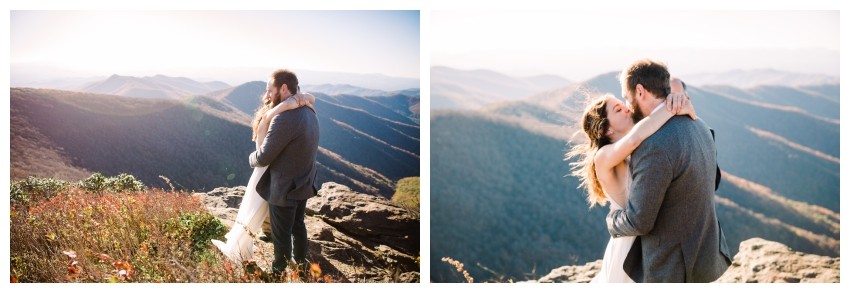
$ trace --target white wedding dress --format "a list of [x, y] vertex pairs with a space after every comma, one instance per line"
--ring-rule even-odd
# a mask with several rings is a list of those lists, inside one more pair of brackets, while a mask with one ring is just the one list
[[[591, 283], [635, 283], [626, 273], [623, 268], [623, 263], [636, 237], [634, 236], [624, 236], [617, 238], [611, 237], [606, 247], [604, 254], [600, 271], [591, 281]], [[626, 175], [627, 179], [626, 197], [628, 199], [631, 182], [631, 175], [630, 172]], [[608, 200], [614, 209], [625, 209], [612, 200]]]
[[246, 191], [240, 206], [234, 223], [229, 232], [225, 235], [226, 243], [218, 240], [212, 240], [213, 244], [227, 257], [236, 264], [240, 264], [244, 261], [252, 259], [254, 246], [253, 243], [254, 238], [261, 230], [263, 224], [269, 212], [268, 204], [256, 191], [256, 184], [269, 166], [255, 168], [246, 187]]

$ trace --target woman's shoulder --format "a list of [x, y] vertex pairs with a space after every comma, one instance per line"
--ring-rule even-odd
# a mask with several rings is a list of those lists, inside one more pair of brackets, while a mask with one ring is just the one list
[[594, 152], [594, 158], [598, 158], [604, 155], [613, 149], [613, 144], [608, 144], [606, 145], [601, 147]]

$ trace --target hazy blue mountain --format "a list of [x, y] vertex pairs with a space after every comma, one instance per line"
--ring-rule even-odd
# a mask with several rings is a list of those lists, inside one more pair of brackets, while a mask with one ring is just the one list
[[[419, 78], [399, 77], [376, 73], [356, 73], [321, 71], [293, 68], [288, 68], [296, 73], [301, 81], [307, 81], [311, 84], [348, 84], [353, 86], [390, 92], [416, 88], [420, 88]], [[10, 80], [12, 87], [32, 87], [73, 90], [79, 91], [79, 88], [59, 88], [51, 85], [53, 81], [86, 78], [94, 76], [102, 76], [99, 80], [106, 79], [105, 73], [95, 73], [91, 70], [85, 69], [71, 69], [47, 63], [11, 63]], [[229, 66], [223, 67], [196, 68], [192, 70], [184, 70], [179, 73], [170, 73], [176, 75], [185, 76], [194, 80], [208, 80], [213, 75], [215, 80], [230, 84], [241, 84], [256, 80], [266, 81], [271, 72], [280, 68], [272, 67], [249, 67]], [[148, 70], [139, 70], [137, 71], [124, 72], [119, 75], [142, 76], [150, 76], [164, 73]]]
[[570, 81], [554, 76], [541, 76], [526, 78], [517, 78], [493, 71], [487, 70], [461, 70], [440, 66], [433, 66], [431, 70], [431, 108], [436, 109], [478, 109], [493, 102], [519, 100], [531, 94], [548, 89], [554, 86], [559, 87], [568, 85]]
[[236, 123], [248, 126], [250, 123], [250, 116], [249, 116], [228, 102], [216, 99], [211, 97], [200, 95], [194, 95], [196, 96], [191, 96], [180, 99], [183, 104], [193, 109], [198, 110], [207, 114]]
[[331, 96], [319, 93], [315, 93], [317, 98], [343, 106], [360, 109], [365, 111], [372, 115], [403, 124], [414, 125], [418, 125], [418, 119], [413, 118], [413, 113], [408, 109], [401, 109], [395, 108], [382, 102], [389, 100], [387, 99], [376, 99], [376, 97], [365, 97], [350, 95], [343, 95], [343, 94]]
[[833, 85], [822, 85], [817, 87], [817, 89], [828, 92], [830, 88], [834, 89], [836, 94], [834, 99], [831, 95], [823, 94], [818, 91], [807, 90], [804, 88], [796, 88], [777, 86], [758, 86], [744, 90], [729, 86], [710, 86], [704, 88], [734, 99], [738, 99], [750, 102], [759, 102], [777, 106], [783, 106], [789, 108], [797, 108], [809, 114], [824, 118], [838, 120], [840, 119], [839, 106], [839, 102], [837, 98], [838, 84]]
[[358, 87], [369, 89], [374, 89], [384, 91], [394, 91], [420, 87], [420, 82], [418, 78], [393, 77], [382, 74], [368, 74], [352, 73], [330, 72], [307, 70], [300, 70], [296, 69], [295, 71], [298, 75], [300, 81], [304, 82], [309, 81], [310, 84], [347, 84]]
[[396, 112], [409, 118], [419, 124], [420, 108], [420, 97], [418, 89], [410, 89], [391, 93], [391, 95], [381, 96], [365, 97], [368, 99], [376, 102]]
[[385, 91], [370, 89], [359, 87], [354, 86], [346, 84], [321, 84], [317, 85], [302, 85], [300, 90], [307, 92], [316, 92], [323, 93], [329, 95], [335, 95], [344, 94], [358, 96], [379, 96], [388, 95], [389, 93]]
[[746, 88], [764, 85], [791, 86], [802, 86], [826, 84], [835, 84], [839, 83], [839, 77], [820, 74], [808, 74], [782, 71], [771, 69], [756, 69], [754, 70], [734, 70], [730, 71], [682, 75], [681, 78], [685, 80], [689, 84], [704, 86], [707, 85], [728, 85], [742, 88]]
[[[337, 104], [364, 110], [376, 116], [398, 122], [418, 125], [419, 89], [411, 89], [393, 92], [389, 92], [345, 86], [340, 88], [361, 89], [365, 92], [381, 93], [377, 96], [363, 96], [351, 94], [332, 94], [321, 91], [322, 88], [335, 89], [336, 85], [324, 85], [327, 87], [315, 87], [305, 86], [302, 90], [316, 95]], [[253, 116], [259, 105], [259, 100], [265, 90], [266, 82], [254, 81], [231, 88], [207, 94], [215, 99], [224, 100], [249, 116]]]
[[727, 98], [719, 94], [695, 89], [690, 92], [698, 113], [717, 132], [718, 158], [720, 165], [733, 174], [766, 186], [788, 198], [820, 206], [837, 212], [839, 205], [839, 140], [839, 125], [835, 122], [825, 121], [804, 113], [755, 105]]
[[130, 97], [172, 99], [176, 99], [191, 95], [201, 94], [223, 89], [230, 86], [221, 82], [199, 82], [183, 77], [172, 77], [160, 75], [141, 77], [113, 75], [105, 80], [94, 82], [81, 87], [78, 91], [92, 93], [118, 95]]
[[414, 88], [392, 91], [388, 91], [366, 88], [345, 84], [322, 84], [318, 85], [302, 85], [301, 88], [302, 91], [311, 93], [316, 92], [325, 94], [331, 96], [340, 95], [344, 95], [366, 97], [380, 97], [400, 95], [409, 96], [419, 96], [420, 92], [419, 88]]
[[415, 176], [419, 174], [419, 125], [410, 125], [379, 118], [359, 109], [350, 108], [338, 105], [318, 99], [315, 107], [319, 113], [319, 118], [321, 133], [320, 145], [340, 155], [347, 160], [359, 165], [365, 166], [389, 178], [394, 182], [405, 177]]
[[530, 83], [536, 87], [542, 89], [547, 89], [558, 88], [570, 85], [572, 82], [562, 77], [555, 75], [535, 75], [537, 76], [526, 77], [522, 79]]
[[816, 92], [821, 94], [825, 97], [831, 100], [838, 102], [840, 98], [840, 86], [837, 84], [826, 84], [822, 85], [815, 85], [798, 87], [802, 90], [811, 91]]
[[431, 92], [431, 106], [433, 110], [446, 109], [477, 109], [492, 102], [485, 94], [476, 92], [471, 89], [462, 86], [451, 84], [432, 83], [430, 88]]
[[390, 93], [396, 94], [410, 96], [419, 96], [420, 94], [420, 89], [418, 88], [412, 88], [408, 89], [402, 90], [392, 92]]
[[260, 105], [261, 98], [265, 91], [267, 84], [266, 82], [258, 81], [253, 81], [230, 88], [206, 94], [219, 100], [227, 102], [245, 114], [251, 117], [256, 112]]
[[419, 94], [419, 89], [409, 89], [391, 92], [357, 87], [349, 85], [323, 84], [321, 85], [306, 85], [301, 88], [302, 91], [320, 95], [327, 100], [331, 100], [335, 103], [341, 105], [362, 109], [372, 114], [380, 117], [398, 122], [412, 124], [418, 124]]
[[108, 77], [100, 76], [95, 77], [79, 77], [59, 78], [42, 81], [12, 81], [11, 87], [25, 87], [51, 89], [70, 90], [79, 90], [81, 86], [105, 80]]

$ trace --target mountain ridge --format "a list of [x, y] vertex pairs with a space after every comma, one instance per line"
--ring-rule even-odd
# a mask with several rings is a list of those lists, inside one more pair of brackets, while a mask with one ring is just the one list
[[723, 72], [688, 74], [680, 76], [690, 84], [703, 86], [714, 85], [730, 85], [741, 88], [748, 88], [767, 85], [804, 86], [809, 86], [827, 84], [839, 84], [839, 77], [822, 74], [811, 74], [792, 72], [766, 68], [767, 69], [734, 70]]
[[519, 100], [534, 92], [567, 85], [571, 83], [567, 80], [553, 75], [537, 76], [522, 78], [513, 77], [499, 72], [484, 69], [472, 70], [461, 70], [443, 66], [431, 66], [431, 85], [432, 109], [477, 109], [490, 103], [498, 101], [504, 101]]
[[[27, 156], [17, 157], [12, 161], [14, 180], [31, 175], [48, 176], [63, 173], [63, 179], [79, 180], [95, 171], [110, 175], [121, 173], [132, 173], [148, 184], [162, 187], [161, 175], [188, 189], [202, 190], [216, 186], [232, 186], [246, 183], [250, 169], [244, 157], [255, 147], [251, 140], [250, 117], [228, 101], [205, 96], [192, 96], [177, 100], [136, 98], [45, 89], [11, 88], [12, 126], [13, 132], [11, 152]], [[393, 182], [401, 178], [419, 175], [419, 133], [418, 124], [404, 124], [383, 118], [356, 108], [348, 108], [319, 99], [318, 104], [323, 137], [319, 158], [320, 180], [341, 182], [359, 191], [390, 197], [393, 193]], [[45, 155], [58, 163], [49, 168], [37, 158]], [[227, 145], [225, 152], [211, 151], [216, 146]], [[258, 95], [251, 94], [255, 104], [259, 104]], [[133, 151], [124, 155], [118, 147]]]
[[169, 99], [178, 99], [186, 96], [200, 94], [223, 89], [230, 86], [222, 82], [199, 82], [183, 77], [172, 77], [159, 74], [158, 75], [142, 77], [124, 76], [113, 74], [105, 80], [89, 83], [79, 88], [79, 91], [91, 93], [108, 94], [131, 97]]

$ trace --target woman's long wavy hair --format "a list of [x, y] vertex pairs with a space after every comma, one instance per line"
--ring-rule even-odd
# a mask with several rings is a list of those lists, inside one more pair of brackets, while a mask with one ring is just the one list
[[580, 181], [579, 188], [583, 187], [587, 190], [588, 194], [587, 200], [591, 208], [596, 204], [604, 206], [608, 199], [604, 192], [596, 175], [594, 159], [597, 151], [602, 147], [612, 142], [605, 134], [608, 130], [610, 125], [607, 117], [606, 100], [614, 95], [607, 94], [598, 98], [591, 100], [585, 110], [580, 123], [587, 138], [587, 142], [574, 145], [564, 158], [568, 159], [578, 157], [576, 162], [571, 163], [571, 175], [578, 177]]
[[270, 98], [269, 96], [264, 94], [262, 99], [262, 103], [256, 112], [252, 124], [252, 128], [253, 132], [252, 137], [252, 141], [256, 141], [258, 134], [258, 129], [261, 121], [265, 113], [269, 111], [280, 103], [279, 99]]
[[[262, 98], [262, 103], [256, 112], [252, 124], [253, 135], [252, 136], [252, 141], [256, 141], [257, 138], [259, 125], [264, 115], [270, 110], [282, 102], [281, 97], [275, 93], [271, 95], [271, 97], [264, 92]], [[283, 69], [273, 72], [270, 77], [274, 80], [272, 82], [275, 89], [280, 89], [286, 83], [292, 94], [296, 94], [299, 90], [297, 76], [293, 72]]]

